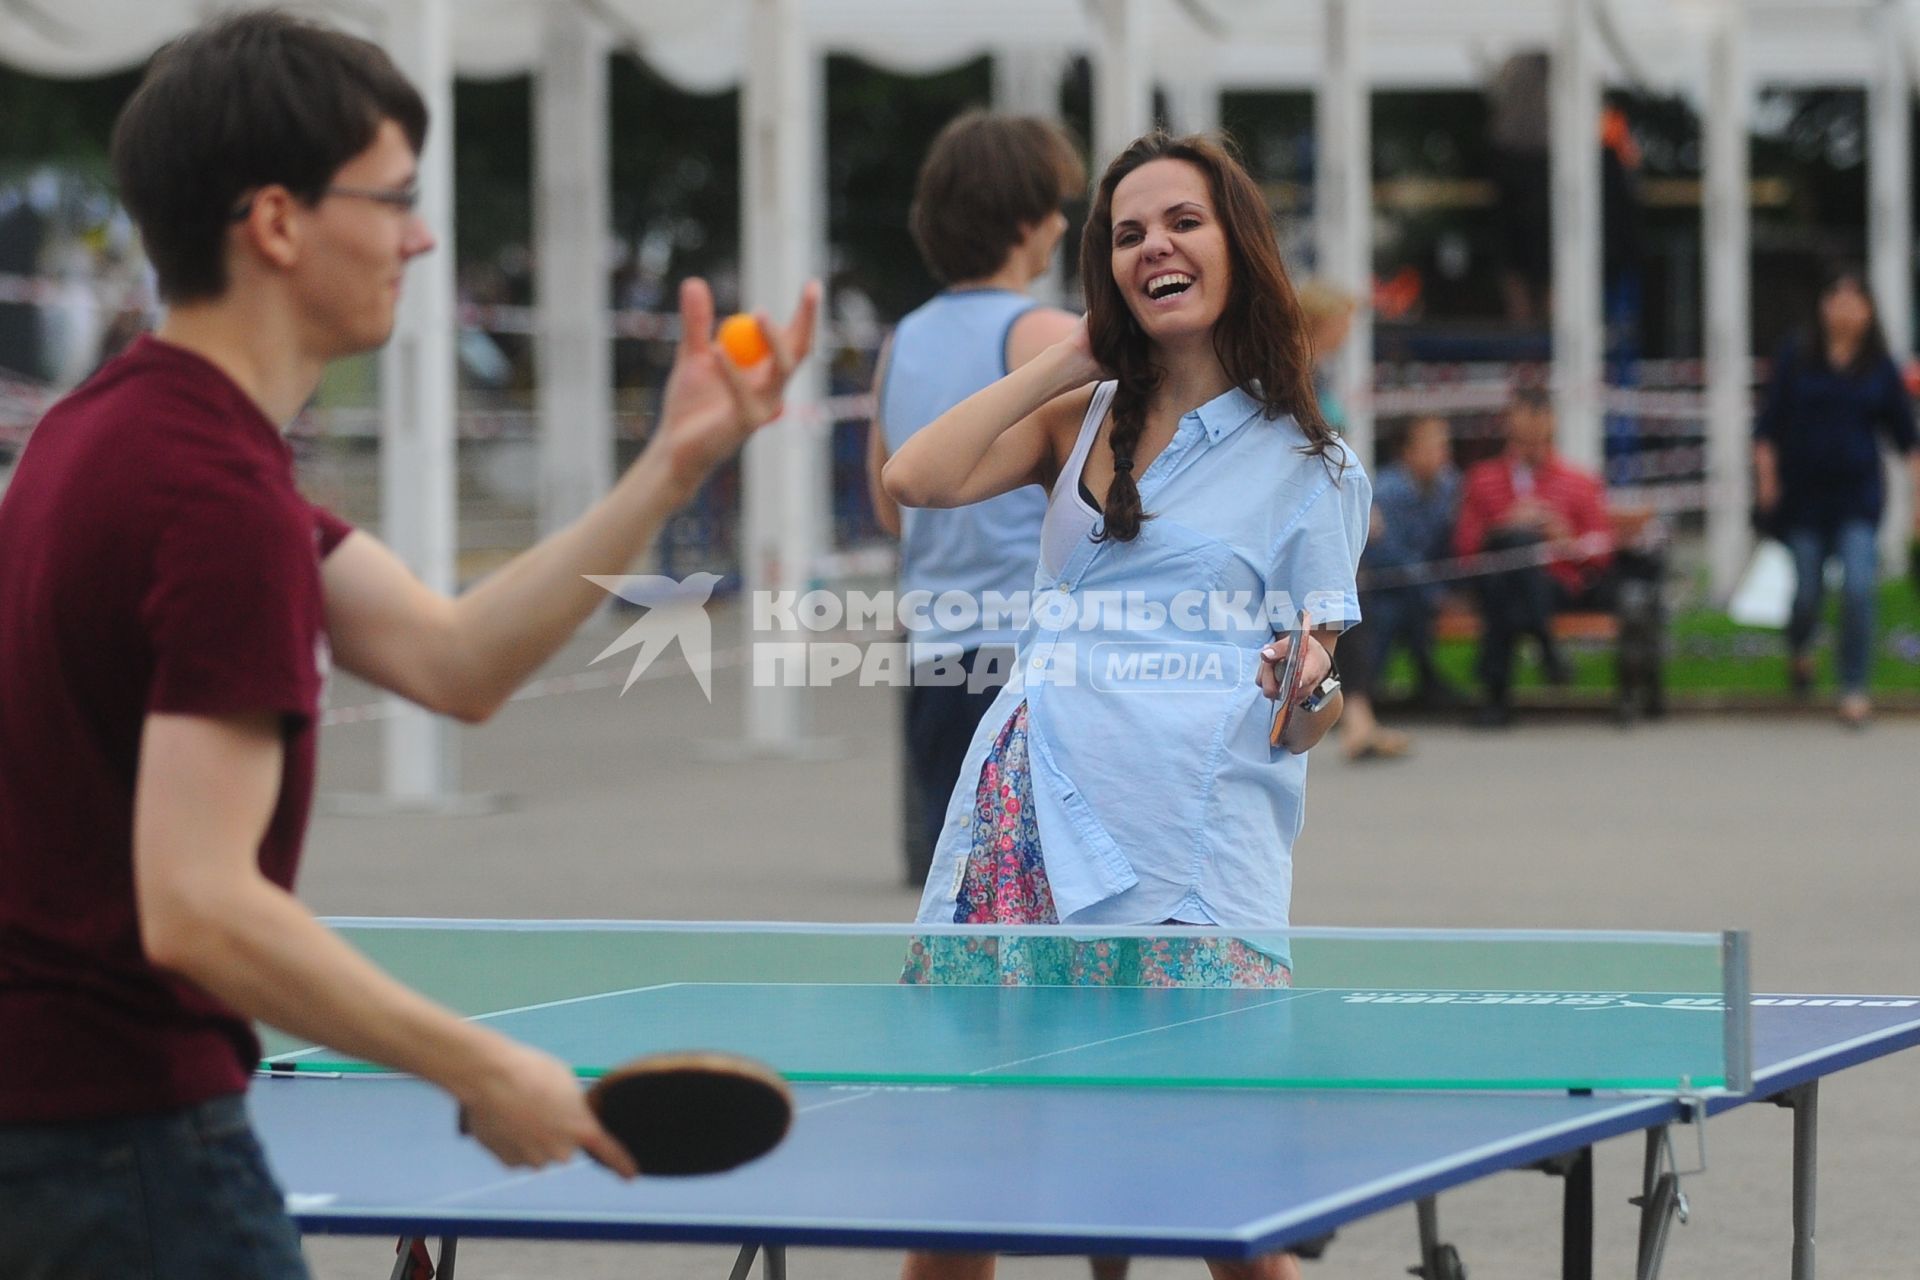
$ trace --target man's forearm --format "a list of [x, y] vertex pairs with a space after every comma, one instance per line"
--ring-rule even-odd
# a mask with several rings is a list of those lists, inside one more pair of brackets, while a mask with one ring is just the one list
[[463, 1097], [495, 1080], [516, 1049], [493, 1031], [465, 1022], [387, 976], [313, 917], [290, 893], [264, 878], [257, 865], [257, 848], [273, 812], [285, 765], [277, 717], [264, 714], [217, 718], [153, 713], [145, 720], [134, 800], [133, 873], [141, 944], [152, 965], [187, 978], [236, 1011], [337, 1049], [432, 1079]]
[[[651, 542], [672, 512], [691, 499], [717, 466], [736, 454], [754, 431], [781, 416], [783, 393], [794, 369], [810, 352], [820, 287], [809, 281], [789, 322], [780, 329], [757, 317], [771, 356], [745, 369], [711, 344], [712, 298], [703, 280], [689, 279], [680, 288], [682, 335], [649, 445], [605, 497], [571, 525], [544, 540], [451, 604], [435, 609], [416, 606], [402, 625], [422, 632], [432, 655], [409, 682], [435, 698], [431, 704], [471, 718], [482, 718], [501, 705], [538, 666], [553, 654], [605, 596], [585, 575], [620, 575]], [[408, 664], [394, 655], [390, 637], [386, 653], [358, 655], [363, 665], [392, 673]]]
[[462, 1019], [389, 977], [310, 914], [293, 896], [255, 875], [244, 880], [218, 882], [196, 897], [190, 919], [167, 931], [154, 961], [195, 983], [238, 1012], [342, 1052], [427, 1078], [463, 1098], [478, 1090], [499, 1036]]
[[454, 602], [450, 660], [456, 668], [452, 684], [482, 710], [502, 704], [543, 663], [556, 652], [608, 595], [583, 575], [621, 575], [652, 542], [668, 518], [684, 501], [662, 460], [643, 454], [602, 500], [572, 524], [550, 535], [468, 590]]

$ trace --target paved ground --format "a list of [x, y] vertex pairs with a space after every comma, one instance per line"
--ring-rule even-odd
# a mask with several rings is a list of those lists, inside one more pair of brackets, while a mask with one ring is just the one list
[[[1888, 719], [1857, 735], [1820, 720], [1683, 719], [1624, 732], [1596, 721], [1544, 721], [1492, 736], [1442, 726], [1422, 727], [1412, 760], [1350, 767], [1330, 747], [1315, 755], [1307, 830], [1297, 851], [1297, 924], [1752, 929], [1756, 989], [1920, 992], [1919, 719]], [[721, 668], [710, 707], [690, 676], [658, 668], [623, 698], [587, 660], [617, 629], [605, 620], [549, 674], [592, 673], [588, 688], [524, 700], [462, 738], [464, 785], [506, 802], [490, 817], [319, 817], [301, 888], [316, 911], [344, 914], [906, 920], [918, 896], [898, 883], [895, 690], [835, 689], [809, 694], [812, 724], [841, 748], [827, 759], [716, 763], [706, 744], [740, 736], [742, 673]], [[1920, 1053], [1840, 1075], [1822, 1095], [1820, 1254], [1826, 1276], [1911, 1277], [1920, 1254]], [[1709, 1175], [1688, 1181], [1695, 1219], [1673, 1235], [1666, 1274], [1715, 1280], [1786, 1274], [1788, 1114], [1754, 1107], [1709, 1127]], [[1441, 1220], [1478, 1280], [1557, 1275], [1559, 1183], [1517, 1172], [1442, 1198]], [[725, 1276], [731, 1252], [689, 1248], [525, 1245], [474, 1241], [461, 1253], [461, 1277]], [[1415, 1257], [1411, 1208], [1346, 1229], [1307, 1280], [1396, 1277]], [[1600, 1274], [1631, 1275], [1639, 1141], [1629, 1138], [1598, 1151]], [[322, 789], [339, 794], [373, 787], [381, 750], [377, 721], [333, 725], [325, 736]], [[310, 1241], [319, 1280], [386, 1276], [392, 1260], [390, 1240]], [[898, 1268], [894, 1254], [810, 1251], [793, 1255], [796, 1277], [886, 1277]], [[1004, 1276], [1071, 1277], [1086, 1274], [1072, 1259], [1006, 1262]], [[1135, 1267], [1141, 1280], [1204, 1274], [1198, 1264], [1155, 1261]], [[364, 693], [342, 681], [335, 706], [364, 704]]]

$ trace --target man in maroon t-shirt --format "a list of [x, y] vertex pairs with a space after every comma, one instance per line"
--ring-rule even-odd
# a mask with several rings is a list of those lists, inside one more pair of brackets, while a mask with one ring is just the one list
[[315, 920], [291, 895], [313, 784], [315, 723], [330, 662], [435, 710], [483, 720], [594, 610], [602, 595], [583, 574], [620, 572], [716, 466], [776, 412], [784, 381], [809, 348], [818, 289], [810, 285], [786, 327], [761, 322], [775, 357], [738, 371], [711, 347], [712, 299], [697, 280], [682, 287], [683, 338], [654, 435], [638, 461], [592, 511], [455, 601], [427, 589], [382, 545], [301, 499], [281, 429], [312, 395], [328, 360], [380, 346], [389, 335], [406, 262], [434, 245], [413, 207], [416, 161], [428, 124], [421, 99], [375, 46], [278, 14], [249, 14], [207, 26], [164, 50], [116, 125], [113, 164], [170, 308], [164, 324], [51, 410], [31, 437], [0, 510], [0, 1275], [304, 1276], [297, 1239], [247, 1126], [241, 1099], [258, 1054], [252, 1019], [439, 1082], [459, 1099], [475, 1137], [508, 1164], [538, 1165], [586, 1152], [629, 1175], [632, 1163], [591, 1116], [568, 1066], [449, 1013], [387, 977]]

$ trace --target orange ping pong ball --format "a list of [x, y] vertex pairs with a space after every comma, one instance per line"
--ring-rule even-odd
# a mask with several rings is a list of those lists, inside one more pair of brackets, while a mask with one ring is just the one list
[[770, 347], [756, 320], [748, 314], [734, 314], [725, 319], [719, 326], [716, 340], [729, 359], [739, 368], [749, 368], [759, 363], [771, 354]]

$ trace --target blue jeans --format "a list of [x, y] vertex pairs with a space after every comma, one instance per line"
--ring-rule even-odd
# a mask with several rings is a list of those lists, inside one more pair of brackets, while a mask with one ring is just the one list
[[1798, 581], [1788, 627], [1788, 645], [1793, 656], [1804, 654], [1820, 615], [1823, 601], [1825, 564], [1837, 555], [1843, 569], [1838, 656], [1840, 686], [1845, 693], [1863, 693], [1867, 690], [1877, 589], [1877, 551], [1875, 526], [1866, 520], [1851, 520], [1834, 527], [1793, 527], [1786, 531], [1785, 540], [1794, 557]]
[[12, 1280], [199, 1280], [210, 1277], [245, 1277], [249, 1280], [308, 1280], [299, 1239], [249, 1124], [243, 1098], [234, 1096], [175, 1111], [88, 1122], [42, 1125], [0, 1125], [0, 1275]]

